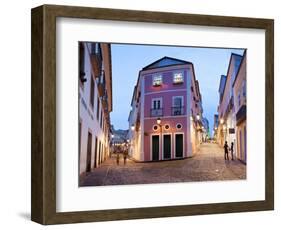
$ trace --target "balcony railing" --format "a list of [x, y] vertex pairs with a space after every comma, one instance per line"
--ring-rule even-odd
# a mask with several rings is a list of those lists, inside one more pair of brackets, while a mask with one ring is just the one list
[[185, 114], [184, 107], [171, 107], [171, 115], [173, 116], [184, 115]]
[[242, 121], [246, 120], [246, 116], [247, 112], [246, 105], [242, 105], [236, 114], [236, 124], [239, 125]]
[[151, 109], [150, 112], [151, 117], [158, 117], [163, 116], [163, 108], [159, 108], [157, 109]]

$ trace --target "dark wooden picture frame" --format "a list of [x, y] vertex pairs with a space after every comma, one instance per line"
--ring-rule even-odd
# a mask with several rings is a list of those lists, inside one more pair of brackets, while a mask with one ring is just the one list
[[[101, 221], [148, 218], [209, 214], [267, 210], [274, 210], [274, 72], [274, 21], [270, 19], [264, 19], [217, 16], [171, 13], [139, 11], [109, 9], [51, 5], [45, 5], [32, 9], [32, 113], [32, 186], [31, 190], [32, 194], [31, 219], [36, 222], [43, 224], [56, 224], [82, 222]], [[93, 211], [65, 212], [56, 212], [56, 21], [56, 17], [63, 17], [141, 22], [193, 25], [246, 28], [265, 29], [265, 41], [265, 89], [266, 93], [265, 104], [265, 175], [265, 201], [257, 201], [190, 205], [137, 208]]]

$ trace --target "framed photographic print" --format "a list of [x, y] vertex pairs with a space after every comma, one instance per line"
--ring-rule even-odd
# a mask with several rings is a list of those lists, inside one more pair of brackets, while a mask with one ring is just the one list
[[42, 224], [55, 224], [208, 214], [266, 210], [273, 210], [274, 206], [274, 62], [274, 22], [270, 19], [247, 18], [109, 9], [51, 5], [43, 5], [32, 10], [32, 220]]

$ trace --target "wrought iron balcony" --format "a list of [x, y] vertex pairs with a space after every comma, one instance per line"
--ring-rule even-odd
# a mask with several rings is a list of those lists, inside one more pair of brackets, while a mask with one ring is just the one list
[[180, 106], [182, 107], [171, 107], [171, 115], [173, 116], [184, 115], [185, 114], [184, 107]]
[[246, 120], [246, 114], [247, 112], [246, 105], [242, 105], [236, 114], [236, 122], [238, 126], [242, 121]]
[[163, 108], [159, 108], [157, 109], [151, 109], [150, 112], [151, 117], [159, 117], [163, 116]]

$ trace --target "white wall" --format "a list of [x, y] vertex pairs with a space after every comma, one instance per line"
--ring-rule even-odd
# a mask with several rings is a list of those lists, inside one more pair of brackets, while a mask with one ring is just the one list
[[[91, 81], [92, 73], [90, 60], [89, 51], [85, 44], [85, 77], [87, 80], [84, 84], [83, 90], [79, 85], [79, 92], [80, 96], [79, 101], [79, 118], [82, 124], [81, 129], [81, 146], [80, 159], [80, 163], [79, 174], [86, 172], [87, 150], [88, 144], [88, 132], [91, 132], [92, 136], [91, 159], [91, 168], [93, 168], [95, 160], [97, 161], [96, 165], [98, 166], [99, 158], [102, 153], [103, 148], [99, 149], [102, 146], [98, 144], [101, 142], [104, 146], [106, 142], [104, 133], [100, 125], [101, 119], [104, 119], [104, 113], [100, 113], [103, 109], [100, 98], [99, 97], [97, 83], [95, 80], [94, 99], [94, 107], [90, 106], [90, 101]], [[100, 100], [99, 113], [99, 118], [97, 121], [97, 100]], [[97, 149], [96, 160], [95, 157], [95, 140], [97, 136]], [[81, 100], [85, 100], [84, 101], [87, 107], [83, 106]]]
[[[3, 1], [0, 9], [2, 34], [0, 38], [1, 62], [1, 82], [0, 86], [1, 100], [0, 126], [1, 134], [0, 142], [1, 152], [1, 163], [0, 172], [1, 190], [0, 203], [1, 229], [43, 229], [43, 227], [28, 220], [30, 215], [30, 85], [30, 8], [46, 3], [61, 4], [138, 9], [149, 10], [174, 11], [190, 13], [213, 14], [256, 17], [275, 18], [275, 64], [276, 87], [281, 85], [280, 75], [281, 77], [280, 60], [281, 22], [280, 8], [277, 1], [272, 0], [262, 1], [249, 1], [239, 0], [233, 1], [213, 0], [208, 2], [197, 0], [190, 1], [174, 0], [165, 1], [161, 0], [126, 1], [108, 0], [81, 0], [77, 1], [55, 0], [11, 1]], [[281, 191], [281, 184], [280, 180], [281, 170], [280, 164], [281, 160], [280, 154], [275, 155], [276, 194], [275, 211], [264, 212], [239, 213], [235, 214], [183, 217], [147, 220], [138, 220], [88, 224], [52, 226], [47, 229], [120, 229], [142, 229], [154, 227], [165, 229], [177, 228], [202, 229], [259, 229], [259, 227], [270, 229], [278, 229], [276, 224], [280, 225], [281, 205], [280, 195]], [[280, 132], [281, 126], [280, 122], [281, 112], [280, 105], [281, 91], [275, 90], [276, 110], [275, 118], [276, 142], [281, 139]], [[276, 154], [281, 152], [280, 145], [276, 144]]]

